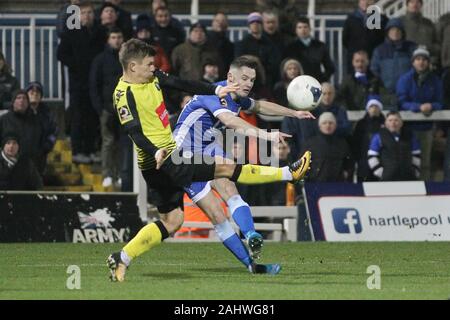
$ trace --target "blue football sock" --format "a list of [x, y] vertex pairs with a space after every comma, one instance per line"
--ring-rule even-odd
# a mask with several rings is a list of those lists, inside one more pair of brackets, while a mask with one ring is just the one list
[[226, 248], [233, 253], [233, 255], [247, 267], [251, 264], [252, 261], [249, 255], [249, 253], [242, 241], [235, 232], [232, 227], [230, 222], [227, 220], [222, 223], [213, 226], [215, 229], [219, 238], [223, 243]]
[[242, 233], [247, 237], [247, 235], [255, 231], [253, 219], [250, 208], [246, 202], [242, 199], [240, 195], [235, 195], [230, 197], [227, 203], [229, 209], [234, 220], [239, 227]]

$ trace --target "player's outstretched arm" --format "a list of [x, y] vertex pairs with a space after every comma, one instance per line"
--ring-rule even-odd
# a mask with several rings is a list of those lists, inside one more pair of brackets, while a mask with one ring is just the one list
[[308, 111], [303, 111], [290, 109], [282, 106], [278, 104], [262, 100], [257, 100], [253, 109], [254, 112], [263, 114], [271, 116], [285, 116], [292, 117], [300, 119], [315, 119], [314, 115], [313, 115]]
[[202, 95], [216, 95], [220, 97], [225, 97], [229, 93], [234, 92], [238, 89], [238, 85], [234, 84], [224, 87], [215, 85], [200, 81], [182, 79], [172, 75], [163, 72], [157, 69], [154, 74], [159, 79], [159, 84], [163, 87], [173, 88], [181, 91], [185, 91], [193, 94]]
[[285, 143], [284, 138], [292, 137], [291, 135], [277, 131], [272, 132], [268, 132], [252, 125], [247, 122], [241, 118], [236, 116], [230, 112], [223, 112], [216, 117], [228, 128], [233, 129], [237, 132], [243, 135], [247, 136], [258, 137], [267, 140], [276, 141], [280, 141], [284, 144]]

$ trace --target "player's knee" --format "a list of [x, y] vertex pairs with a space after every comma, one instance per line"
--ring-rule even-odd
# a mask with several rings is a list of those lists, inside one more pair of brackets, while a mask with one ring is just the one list
[[169, 213], [162, 217], [161, 218], [169, 234], [173, 234], [174, 233], [180, 229], [184, 221], [184, 215], [183, 211], [179, 208], [178, 208], [173, 211]]

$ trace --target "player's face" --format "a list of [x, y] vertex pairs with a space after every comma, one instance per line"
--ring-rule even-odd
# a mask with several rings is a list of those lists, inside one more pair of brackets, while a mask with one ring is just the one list
[[400, 133], [403, 123], [400, 117], [396, 115], [390, 115], [385, 121], [385, 125], [388, 130], [393, 133]]
[[155, 68], [154, 61], [154, 57], [148, 56], [147, 56], [140, 61], [132, 61], [130, 64], [131, 71], [134, 72], [135, 77], [141, 82], [147, 82], [151, 80], [151, 79], [154, 75]]
[[9, 157], [13, 157], [13, 158], [17, 156], [19, 150], [19, 146], [16, 140], [8, 140], [5, 145], [3, 150], [6, 156]]
[[244, 66], [240, 69], [234, 70], [229, 74], [228, 81], [230, 83], [236, 83], [240, 86], [236, 93], [239, 97], [247, 97], [253, 87], [256, 76], [256, 71], [253, 69]]

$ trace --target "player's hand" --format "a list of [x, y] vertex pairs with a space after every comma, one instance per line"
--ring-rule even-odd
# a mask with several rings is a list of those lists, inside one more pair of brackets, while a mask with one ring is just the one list
[[156, 168], [158, 171], [164, 162], [167, 156], [169, 152], [166, 148], [162, 148], [157, 151], [155, 155], [156, 164]]
[[232, 83], [234, 84], [228, 84], [227, 86], [223, 87], [220, 88], [217, 95], [221, 98], [222, 98], [226, 97], [229, 93], [234, 92], [235, 92], [239, 89], [239, 85], [236, 83]]
[[268, 140], [278, 142], [278, 141], [281, 142], [282, 145], [287, 145], [285, 138], [289, 138], [293, 136], [279, 131], [275, 131], [273, 132], [268, 133]]
[[307, 111], [301, 111], [297, 110], [299, 111], [294, 111], [295, 117], [299, 119], [316, 119], [316, 118], [311, 112]]

